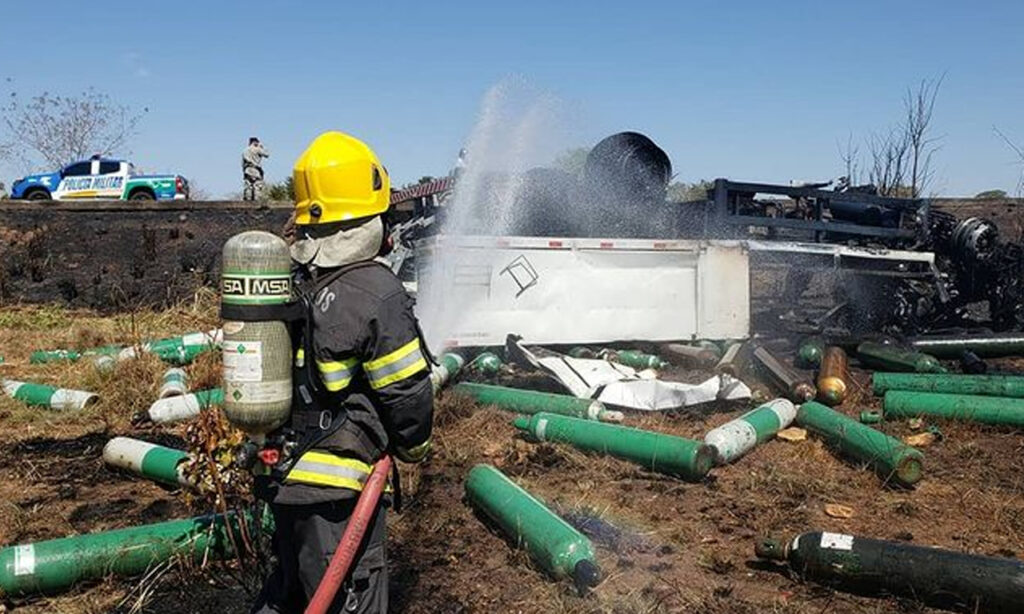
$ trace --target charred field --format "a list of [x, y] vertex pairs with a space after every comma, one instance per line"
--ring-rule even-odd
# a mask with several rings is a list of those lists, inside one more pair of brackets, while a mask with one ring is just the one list
[[[925, 449], [925, 478], [912, 490], [893, 488], [868, 468], [842, 458], [813, 435], [802, 441], [771, 440], [697, 484], [646, 471], [630, 463], [577, 451], [567, 445], [527, 442], [511, 426], [512, 415], [445, 392], [436, 403], [435, 452], [424, 465], [402, 467], [404, 510], [389, 517], [390, 598], [394, 612], [785, 612], [789, 613], [936, 612], [911, 599], [882, 595], [856, 595], [798, 579], [785, 567], [757, 561], [752, 546], [762, 536], [789, 538], [804, 531], [827, 530], [996, 556], [1024, 557], [1024, 440], [1019, 432], [939, 421], [943, 438]], [[204, 329], [216, 325], [215, 297], [211, 293], [174, 309], [110, 317], [46, 307], [7, 308], [0, 319], [3, 376], [99, 392], [101, 401], [78, 413], [28, 408], [7, 397], [0, 398], [0, 473], [0, 546], [150, 523], [213, 511], [208, 501], [105, 467], [100, 454], [104, 443], [115, 435], [125, 435], [176, 447], [186, 446], [185, 425], [133, 427], [129, 418], [153, 400], [164, 365], [151, 356], [120, 363], [111, 374], [98, 374], [89, 362], [28, 365], [28, 353], [39, 348], [78, 348]], [[604, 520], [609, 526], [592, 537], [604, 578], [596, 589], [581, 597], [569, 583], [548, 578], [517, 546], [464, 502], [463, 481], [476, 463], [491, 463], [568, 517]], [[141, 577], [87, 583], [56, 597], [4, 598], [7, 611], [31, 613], [166, 612], [247, 612], [264, 562], [252, 557], [202, 565], [175, 564]], [[749, 403], [712, 403], [687, 412], [627, 416], [625, 424], [697, 439], [750, 408]], [[879, 406], [869, 391], [867, 372], [854, 369], [853, 393], [839, 409], [848, 415]], [[217, 357], [208, 355], [188, 368], [195, 389], [215, 384]], [[707, 373], [674, 367], [663, 372], [663, 378], [696, 383]], [[881, 429], [899, 438], [914, 432], [905, 420], [881, 424]], [[824, 513], [827, 503], [852, 507], [851, 518], [834, 518]], [[524, 384], [531, 376], [505, 370], [496, 380]]]

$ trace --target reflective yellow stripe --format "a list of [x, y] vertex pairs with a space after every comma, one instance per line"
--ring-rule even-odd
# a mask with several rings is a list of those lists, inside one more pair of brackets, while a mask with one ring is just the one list
[[419, 338], [413, 340], [394, 351], [380, 358], [364, 363], [364, 367], [367, 373], [370, 384], [375, 389], [379, 389], [396, 382], [405, 379], [422, 370], [426, 369], [426, 362], [420, 349]]
[[349, 385], [354, 374], [355, 369], [358, 365], [358, 359], [353, 358], [342, 361], [317, 361], [317, 366], [325, 386], [329, 391], [334, 392], [340, 391]]
[[307, 460], [315, 462], [350, 468], [356, 470], [364, 472], [367, 476], [372, 472], [373, 466], [357, 459], [345, 458], [329, 452], [325, 452], [312, 450], [302, 455], [301, 460]]
[[401, 359], [407, 355], [419, 349], [419, 339], [413, 339], [413, 340], [394, 351], [377, 359], [364, 363], [366, 369], [372, 371], [388, 365]]
[[303, 348], [299, 348], [296, 352], [295, 359], [295, 365], [299, 367], [305, 366], [305, 354]]
[[313, 472], [294, 469], [286, 477], [286, 482], [295, 483], [302, 483], [316, 485], [350, 489], [356, 491], [361, 491], [363, 486], [362, 482], [348, 478]]
[[[356, 459], [346, 458], [327, 452], [312, 450], [302, 455], [293, 468], [286, 476], [285, 482], [292, 483], [300, 483], [331, 487], [344, 488], [360, 492], [373, 469], [371, 465]], [[391, 492], [390, 484], [385, 491]]]
[[425, 369], [427, 365], [424, 357], [419, 357], [415, 362], [401, 370], [379, 379], [370, 379], [371, 386], [375, 389], [379, 389], [391, 384], [405, 379]]

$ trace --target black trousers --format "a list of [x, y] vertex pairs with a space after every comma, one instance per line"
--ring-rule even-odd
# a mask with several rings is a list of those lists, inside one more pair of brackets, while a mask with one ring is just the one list
[[[272, 542], [278, 565], [266, 581], [258, 601], [251, 611], [255, 614], [301, 614], [318, 587], [355, 506], [355, 499], [304, 505], [271, 505], [276, 527]], [[386, 556], [386, 507], [381, 503], [346, 578], [329, 609], [329, 613], [387, 614], [388, 606]]]

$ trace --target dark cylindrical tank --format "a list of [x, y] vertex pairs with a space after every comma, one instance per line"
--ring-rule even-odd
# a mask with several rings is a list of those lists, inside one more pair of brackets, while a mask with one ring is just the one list
[[665, 209], [666, 190], [672, 176], [672, 166], [668, 155], [648, 137], [636, 132], [621, 132], [607, 137], [595, 145], [588, 155], [584, 167], [582, 197], [586, 198], [592, 211], [587, 217], [589, 235], [605, 237], [653, 237], [659, 233], [654, 220], [661, 218], [658, 208]]

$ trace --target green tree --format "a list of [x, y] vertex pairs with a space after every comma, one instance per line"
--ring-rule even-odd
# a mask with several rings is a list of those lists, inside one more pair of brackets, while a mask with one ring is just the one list
[[974, 198], [981, 199], [1004, 199], [1008, 197], [1006, 190], [996, 189], [979, 192]]
[[293, 201], [295, 197], [293, 177], [289, 176], [282, 182], [268, 184], [264, 190], [264, 195], [268, 200], [277, 201]]
[[573, 175], [578, 175], [582, 173], [590, 150], [587, 146], [568, 149], [558, 156], [553, 162], [553, 166], [558, 169]]
[[686, 202], [691, 201], [704, 200], [708, 198], [708, 192], [713, 186], [713, 182], [702, 179], [693, 183], [679, 182], [672, 182], [667, 189], [667, 200], [677, 202]]

